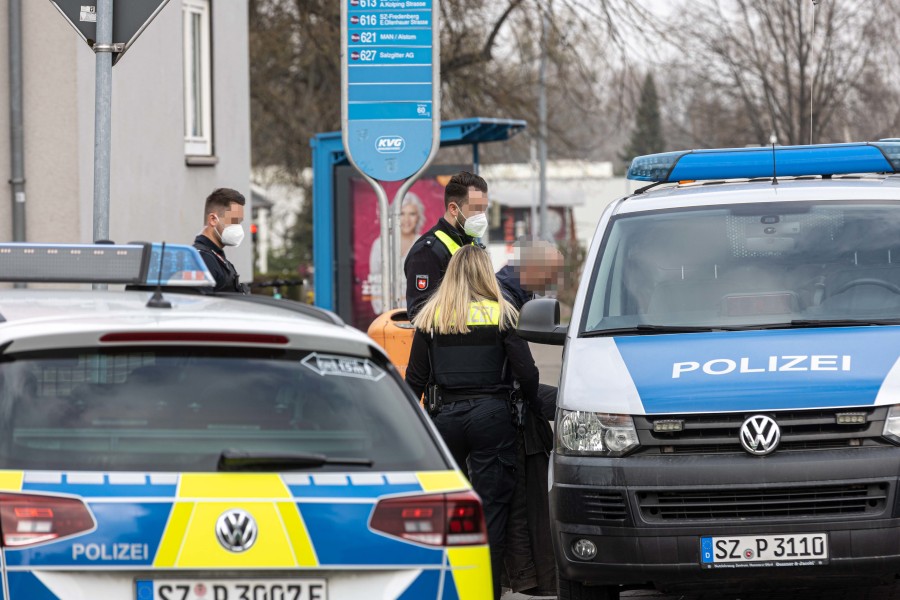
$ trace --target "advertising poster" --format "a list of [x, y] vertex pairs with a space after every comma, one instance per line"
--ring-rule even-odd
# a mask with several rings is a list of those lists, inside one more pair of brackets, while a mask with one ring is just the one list
[[[377, 197], [372, 188], [362, 179], [353, 177], [350, 181], [350, 208], [352, 215], [353, 268], [352, 325], [365, 331], [377, 315], [384, 312], [381, 297], [381, 282], [385, 267], [382, 263], [379, 214]], [[424, 177], [415, 183], [407, 193], [401, 208], [400, 224], [401, 236], [401, 265], [413, 243], [426, 231], [430, 229], [445, 212], [443, 200], [444, 185], [450, 176], [441, 175], [436, 177]], [[382, 182], [391, 201], [403, 182]]]

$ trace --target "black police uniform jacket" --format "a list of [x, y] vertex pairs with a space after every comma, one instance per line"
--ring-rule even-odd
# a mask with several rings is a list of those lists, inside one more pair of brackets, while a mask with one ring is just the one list
[[199, 252], [216, 283], [214, 291], [219, 292], [234, 292], [246, 294], [249, 290], [245, 284], [240, 283], [238, 274], [234, 266], [225, 256], [224, 251], [204, 235], [200, 234], [195, 239], [193, 245]]
[[418, 312], [441, 282], [453, 252], [437, 237], [436, 232], [440, 231], [447, 235], [458, 247], [474, 242], [473, 238], [459, 232], [460, 231], [442, 217], [436, 225], [417, 239], [408, 252], [404, 267], [407, 284], [406, 296], [408, 313], [410, 320]]
[[405, 379], [417, 397], [421, 397], [430, 382], [437, 383], [444, 395], [452, 400], [489, 397], [507, 398], [513, 387], [513, 378], [518, 382], [528, 405], [537, 406], [539, 374], [526, 341], [517, 336], [513, 328], [499, 329], [498, 319], [481, 319], [485, 305], [492, 315], [499, 316], [499, 307], [495, 301], [471, 304], [470, 315], [476, 315], [476, 319], [469, 318], [469, 334], [433, 334], [417, 329], [414, 336]]

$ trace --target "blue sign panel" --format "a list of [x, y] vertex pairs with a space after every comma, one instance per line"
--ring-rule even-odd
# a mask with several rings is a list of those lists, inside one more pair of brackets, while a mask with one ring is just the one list
[[382, 181], [398, 181], [412, 176], [426, 164], [434, 141], [433, 122], [440, 117], [435, 113], [433, 101], [435, 93], [434, 70], [433, 0], [342, 0], [347, 3], [346, 20], [346, 81], [345, 86], [347, 151], [359, 169], [374, 179]]

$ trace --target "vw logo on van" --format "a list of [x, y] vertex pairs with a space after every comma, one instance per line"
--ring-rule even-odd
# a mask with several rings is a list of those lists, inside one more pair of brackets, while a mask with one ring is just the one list
[[780, 429], [775, 420], [765, 415], [754, 415], [744, 421], [740, 429], [740, 440], [743, 447], [748, 453], [758, 456], [764, 456], [773, 452], [780, 443]]
[[231, 509], [222, 514], [218, 519], [216, 525], [216, 533], [219, 543], [227, 550], [237, 553], [246, 551], [256, 542], [258, 530], [256, 522], [250, 514], [240, 509]]

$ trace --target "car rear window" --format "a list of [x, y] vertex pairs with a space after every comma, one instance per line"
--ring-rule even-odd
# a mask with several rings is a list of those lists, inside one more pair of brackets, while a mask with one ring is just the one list
[[448, 468], [420, 411], [397, 378], [370, 359], [324, 353], [230, 348], [152, 348], [123, 351], [69, 350], [4, 357], [0, 364], [0, 469], [188, 471], [215, 471], [222, 451], [282, 454], [321, 454], [333, 459], [371, 459], [371, 466], [322, 465], [315, 470], [424, 470]]

